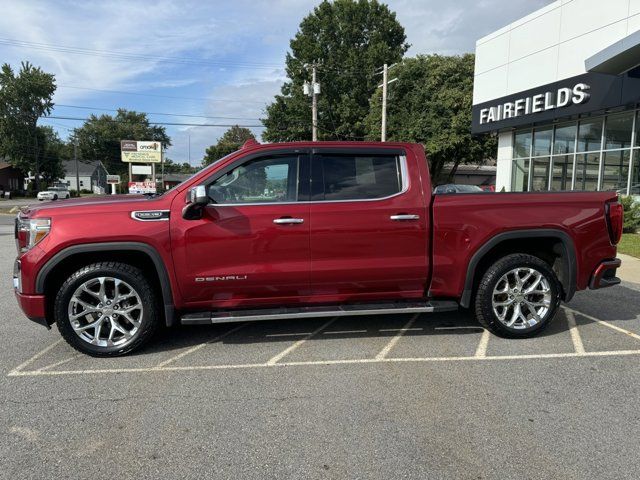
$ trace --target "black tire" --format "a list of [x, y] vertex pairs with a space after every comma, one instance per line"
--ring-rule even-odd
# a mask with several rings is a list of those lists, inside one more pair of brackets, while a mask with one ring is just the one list
[[58, 198], [57, 194], [53, 196], [53, 200], [55, 201], [59, 199]]
[[[71, 275], [61, 286], [55, 299], [54, 308], [54, 315], [57, 326], [62, 336], [72, 347], [81, 352], [98, 357], [110, 357], [123, 355], [140, 348], [151, 339], [157, 330], [160, 320], [159, 298], [155, 293], [149, 281], [141, 270], [128, 264], [113, 262], [100, 262], [83, 267]], [[108, 277], [120, 280], [131, 286], [139, 297], [142, 307], [141, 317], [137, 319], [140, 323], [135, 333], [121, 345], [101, 346], [91, 344], [86, 340], [80, 337], [73, 328], [69, 316], [69, 306], [73, 295], [79, 287], [89, 281], [101, 277]], [[106, 325], [110, 325], [111, 320], [107, 319]]]
[[[528, 254], [510, 254], [498, 260], [486, 270], [477, 289], [475, 300], [475, 314], [478, 321], [484, 328], [499, 336], [509, 338], [525, 338], [535, 336], [545, 329], [553, 319], [561, 302], [561, 286], [556, 275], [548, 264], [539, 258]], [[494, 290], [505, 274], [519, 268], [531, 268], [543, 275], [549, 285], [550, 301], [546, 312], [535, 325], [528, 327], [524, 326], [524, 320], [522, 328], [509, 327], [499, 319], [494, 310], [492, 301]], [[527, 305], [524, 315], [534, 321], [531, 311]], [[514, 312], [510, 310], [507, 314]]]

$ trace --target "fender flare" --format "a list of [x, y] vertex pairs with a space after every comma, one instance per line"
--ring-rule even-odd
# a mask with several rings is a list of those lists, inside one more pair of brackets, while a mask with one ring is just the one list
[[500, 243], [504, 241], [524, 238], [528, 239], [533, 238], [553, 238], [559, 240], [562, 248], [563, 267], [567, 274], [565, 279], [561, 281], [565, 295], [564, 296], [565, 301], [570, 301], [576, 291], [577, 265], [575, 246], [573, 240], [565, 231], [558, 229], [527, 229], [525, 230], [518, 230], [501, 233], [491, 238], [482, 245], [474, 254], [468, 264], [464, 288], [460, 301], [460, 305], [466, 308], [470, 307], [473, 292], [473, 288], [477, 266], [486, 254], [492, 249]]
[[162, 293], [164, 308], [166, 325], [171, 326], [176, 323], [176, 314], [170, 280], [166, 267], [160, 255], [156, 249], [148, 244], [140, 242], [103, 242], [69, 246], [58, 252], [49, 259], [39, 271], [36, 278], [35, 290], [37, 294], [44, 294], [46, 278], [56, 266], [66, 259], [74, 255], [96, 252], [115, 251], [135, 251], [147, 254], [151, 259], [153, 263], [160, 282]]

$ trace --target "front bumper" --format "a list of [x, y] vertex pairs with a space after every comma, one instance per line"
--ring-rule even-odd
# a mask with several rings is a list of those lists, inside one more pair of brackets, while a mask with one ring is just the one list
[[621, 282], [620, 278], [616, 277], [616, 270], [621, 266], [621, 260], [617, 258], [610, 260], [602, 261], [595, 270], [591, 277], [589, 284], [589, 289], [600, 289], [616, 285]]
[[28, 295], [20, 293], [16, 290], [15, 294], [19, 305], [22, 310], [29, 319], [50, 329], [50, 326], [46, 319], [45, 295]]

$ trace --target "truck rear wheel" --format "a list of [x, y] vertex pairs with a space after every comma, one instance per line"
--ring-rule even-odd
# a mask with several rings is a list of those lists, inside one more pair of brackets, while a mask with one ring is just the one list
[[130, 265], [116, 262], [101, 262], [85, 266], [71, 275], [62, 285], [55, 299], [54, 310], [55, 319], [59, 330], [64, 339], [77, 350], [93, 356], [116, 356], [125, 354], [139, 348], [152, 337], [158, 327], [158, 300], [150, 283], [141, 270]]
[[480, 324], [497, 335], [512, 338], [521, 338], [534, 336], [546, 328], [555, 316], [561, 300], [561, 287], [556, 275], [548, 264], [539, 258], [528, 254], [511, 254], [496, 261], [484, 274], [477, 290], [475, 301], [475, 309], [476, 317]]

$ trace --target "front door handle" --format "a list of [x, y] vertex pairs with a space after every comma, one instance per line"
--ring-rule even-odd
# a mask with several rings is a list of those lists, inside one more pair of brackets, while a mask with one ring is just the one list
[[284, 218], [278, 218], [273, 220], [273, 223], [280, 225], [287, 224], [302, 224], [304, 221], [304, 219], [300, 218], [282, 217]]
[[396, 221], [402, 221], [419, 220], [420, 216], [419, 215], [411, 214], [399, 214], [397, 215], [392, 215], [391, 214], [390, 219]]

